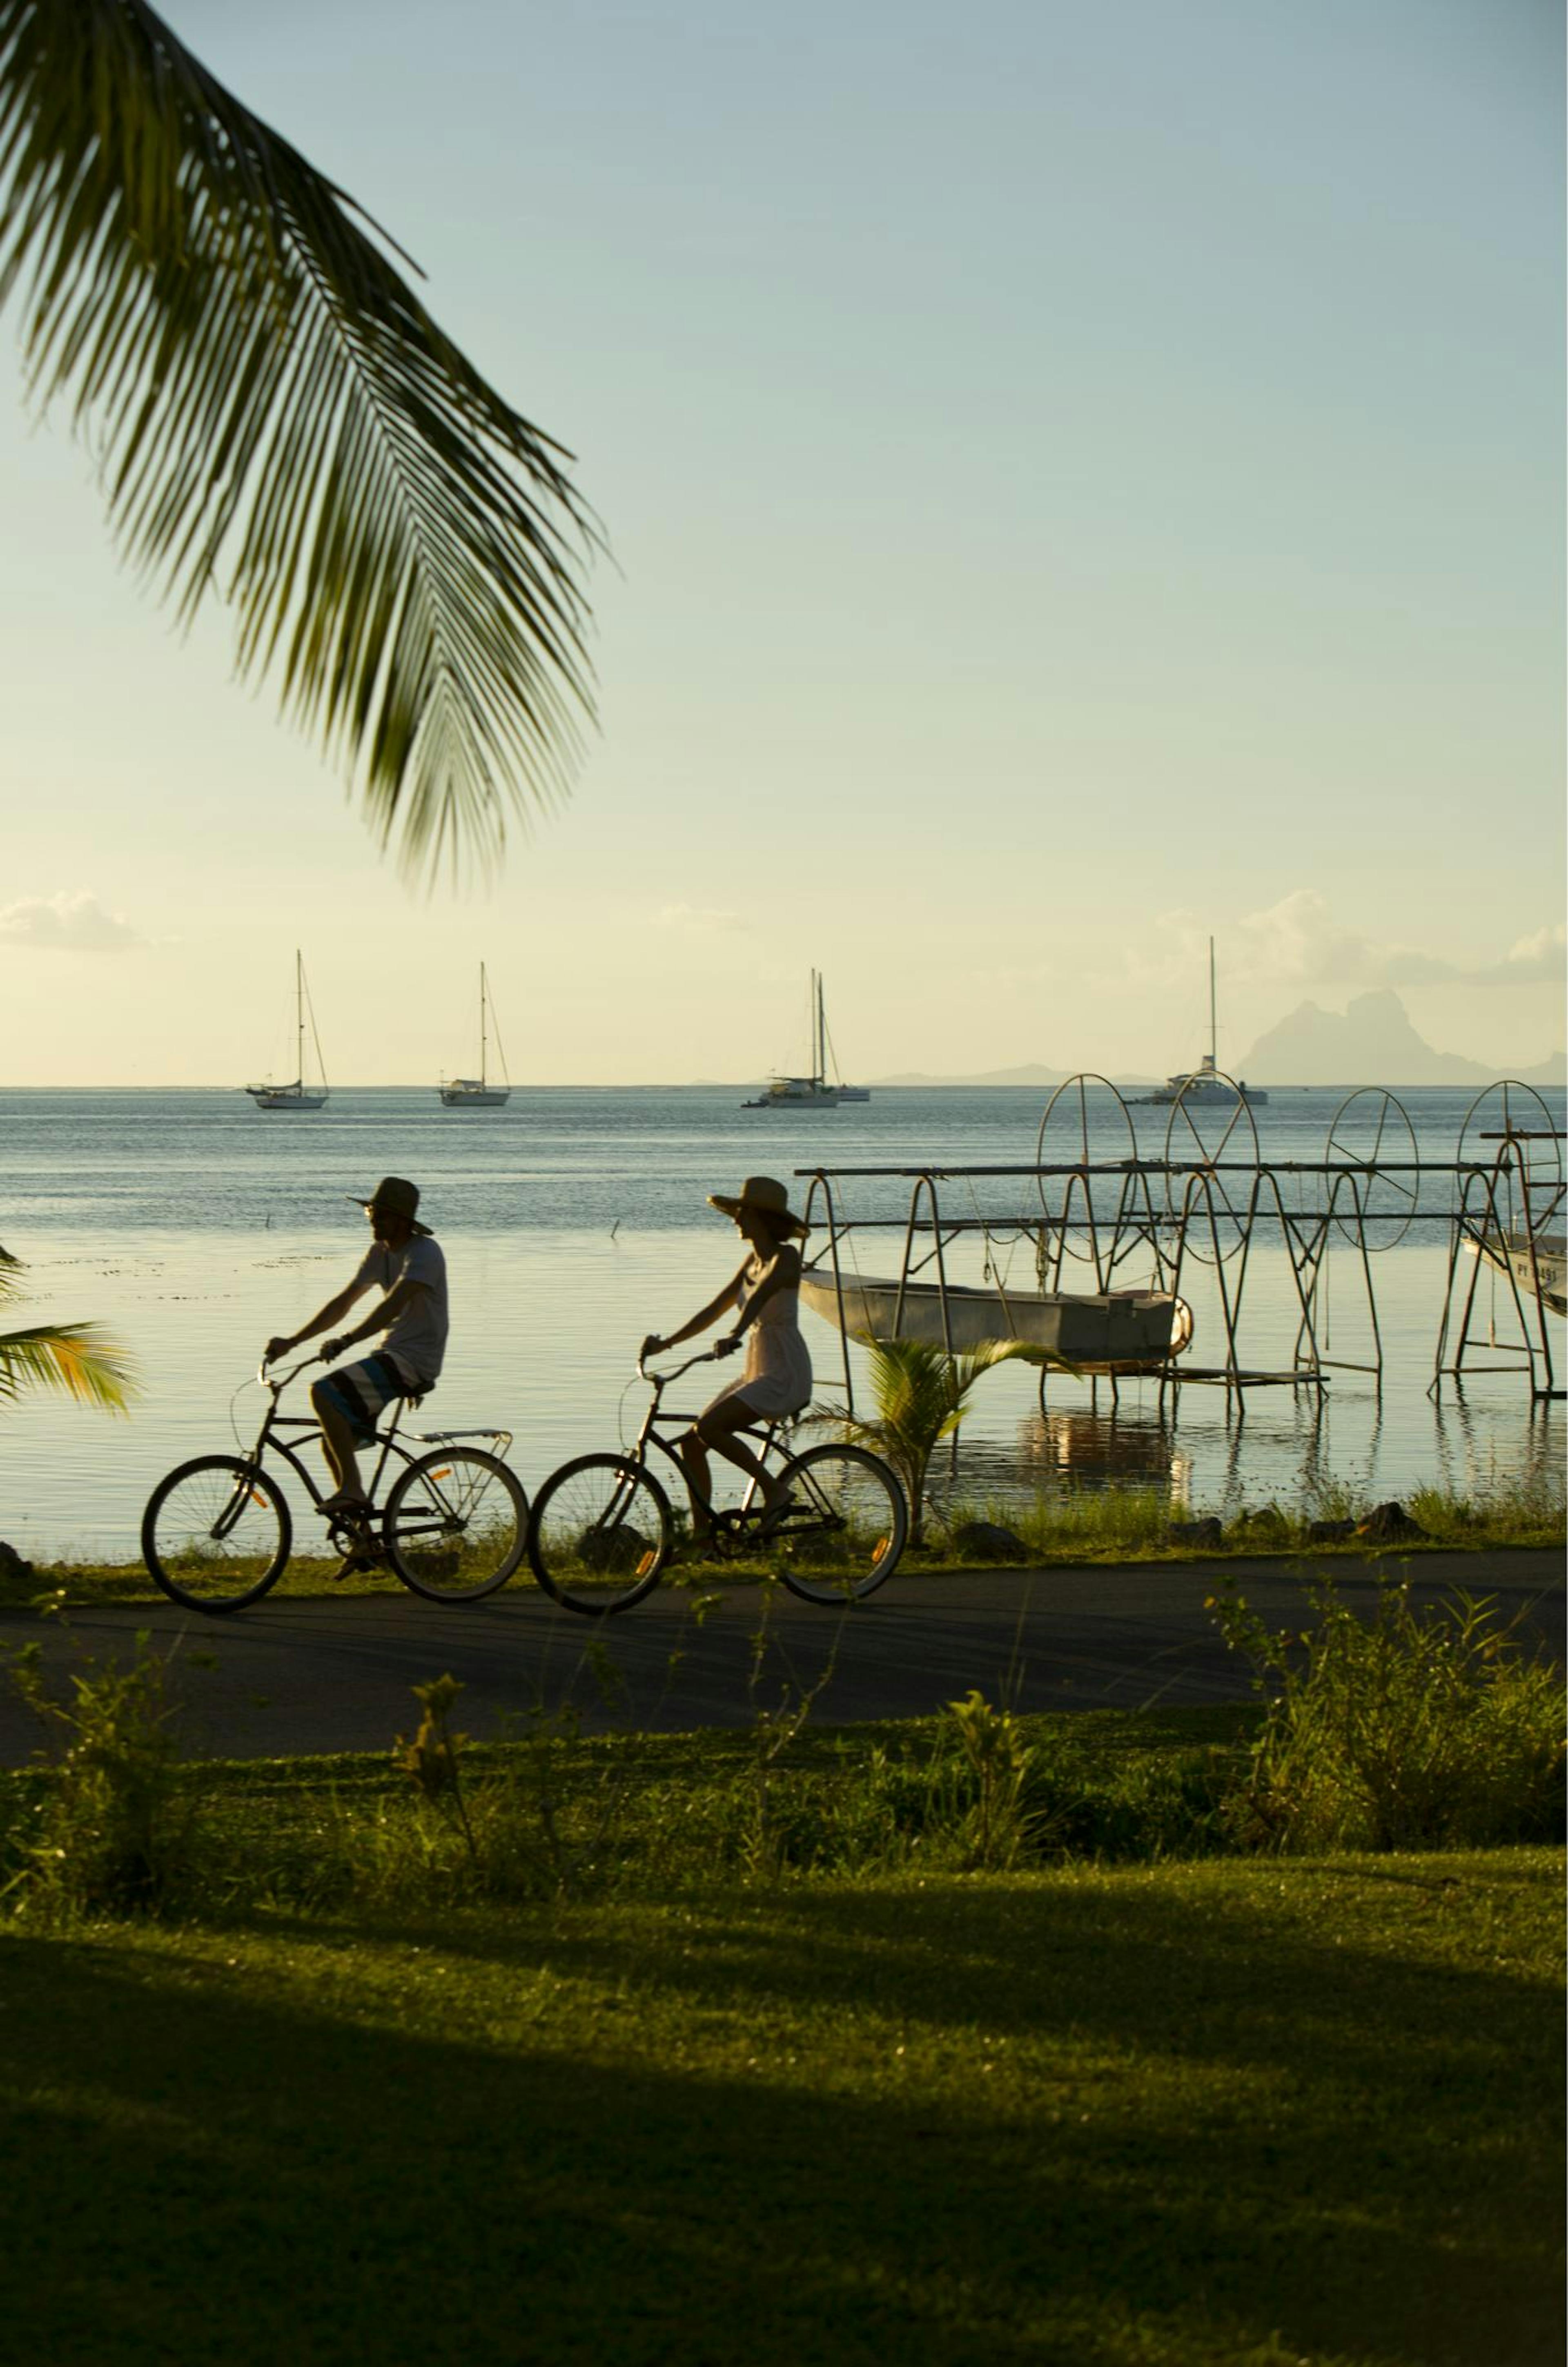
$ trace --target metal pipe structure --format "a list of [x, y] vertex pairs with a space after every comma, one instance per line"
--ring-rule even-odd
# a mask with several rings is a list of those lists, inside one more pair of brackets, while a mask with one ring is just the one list
[[[1329, 1127], [1328, 1156], [1315, 1160], [1226, 1157], [1241, 1118], [1255, 1144], [1251, 1117], [1236, 1087], [1220, 1141], [1206, 1147], [1195, 1114], [1173, 1111], [1164, 1157], [1091, 1158], [1088, 1091], [1094, 1089], [1100, 1129], [1132, 1124], [1117, 1092], [1100, 1078], [1076, 1077], [1052, 1096], [1032, 1164], [803, 1167], [808, 1216], [819, 1195], [828, 1213], [829, 1242], [815, 1266], [829, 1266], [852, 1403], [844, 1264], [859, 1236], [903, 1235], [897, 1275], [852, 1279], [857, 1329], [866, 1337], [873, 1304], [892, 1308], [886, 1337], [904, 1337], [912, 1319], [931, 1328], [932, 1285], [916, 1280], [934, 1266], [936, 1330], [948, 1354], [994, 1311], [998, 1338], [1029, 1340], [1031, 1317], [1102, 1309], [1109, 1339], [1118, 1302], [1170, 1300], [1169, 1346], [1156, 1355], [1085, 1357], [1078, 1367], [1116, 1379], [1136, 1371], [1175, 1392], [1185, 1383], [1223, 1387], [1239, 1420], [1252, 1387], [1312, 1389], [1321, 1406], [1331, 1371], [1365, 1375], [1380, 1393], [1385, 1359], [1373, 1259], [1421, 1226], [1445, 1229], [1450, 1247], [1430, 1389], [1470, 1370], [1526, 1372], [1531, 1402], [1560, 1396], [1550, 1318], [1564, 1313], [1562, 1133], [1532, 1090], [1508, 1082], [1475, 1097], [1452, 1161], [1422, 1161], [1407, 1115], [1390, 1093], [1364, 1087], [1343, 1103]], [[1295, 1339], [1289, 1365], [1249, 1363], [1245, 1348], [1252, 1238], [1260, 1230], [1278, 1235], [1285, 1254]], [[1322, 1332], [1329, 1251], [1338, 1241], [1348, 1249], [1367, 1342], [1364, 1354], [1332, 1356]], [[944, 1212], [941, 1189], [1010, 1180], [1030, 1183], [1036, 1206], [1013, 1216]], [[1192, 1329], [1181, 1286], [1190, 1264], [1206, 1269], [1220, 1333], [1211, 1360], [1200, 1365], [1184, 1359]], [[1477, 1338], [1472, 1328], [1483, 1264], [1505, 1281], [1508, 1338]], [[853, 1184], [910, 1186], [905, 1215], [847, 1215], [844, 1187]], [[945, 1253], [961, 1238], [978, 1233], [986, 1237], [985, 1288], [953, 1283]], [[1032, 1242], [1037, 1293], [1010, 1286], [991, 1250], [996, 1238]], [[1044, 1158], [1051, 1117], [1064, 1099], [1078, 1157]], [[1089, 1269], [1092, 1293], [1065, 1291], [1069, 1258]], [[1134, 1267], [1153, 1277], [1139, 1295], [1116, 1280]], [[1506, 1361], [1476, 1365], [1477, 1350]]]

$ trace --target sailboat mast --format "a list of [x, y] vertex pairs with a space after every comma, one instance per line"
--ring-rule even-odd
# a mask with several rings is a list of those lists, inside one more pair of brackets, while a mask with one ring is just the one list
[[1217, 1069], [1217, 1036], [1215, 985], [1214, 941], [1212, 934], [1209, 941], [1211, 1025], [1210, 1070]]
[[296, 957], [297, 980], [297, 1081], [302, 1085], [303, 1082], [304, 991], [301, 951], [297, 947]]
[[826, 1081], [826, 1040], [822, 973], [815, 974], [816, 994], [816, 1053], [815, 1072], [818, 1081]]
[[482, 961], [480, 967], [479, 989], [481, 1043], [480, 1079], [481, 1090], [485, 1084], [487, 1078], [486, 1003], [486, 980], [485, 967]]

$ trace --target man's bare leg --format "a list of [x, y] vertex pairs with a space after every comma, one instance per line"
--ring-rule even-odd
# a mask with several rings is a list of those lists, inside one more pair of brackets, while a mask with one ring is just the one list
[[333, 1399], [325, 1394], [324, 1384], [317, 1383], [311, 1389], [312, 1406], [321, 1427], [324, 1454], [341, 1500], [367, 1501], [367, 1494], [361, 1478], [352, 1433], [347, 1420]]

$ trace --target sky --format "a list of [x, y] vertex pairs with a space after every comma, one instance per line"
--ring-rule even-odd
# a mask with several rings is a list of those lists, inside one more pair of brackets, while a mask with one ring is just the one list
[[228, 622], [215, 608], [185, 639], [114, 559], [89, 456], [60, 410], [28, 416], [13, 316], [0, 325], [0, 1084], [231, 1084], [290, 1070], [283, 1035], [300, 946], [334, 1082], [421, 1082], [473, 1065], [478, 958], [486, 959], [514, 1081], [596, 1083], [750, 1078], [804, 1059], [807, 970], [820, 968], [845, 1074], [1050, 1067], [1164, 1074], [1203, 1048], [1208, 935], [1219, 949], [1222, 1068], [1292, 1007], [1393, 985], [1428, 1042], [1506, 1069], [1540, 1061], [1562, 1042], [1562, 30], [1547, 0], [978, 0], [963, 11], [920, 0], [580, 0], [568, 10], [501, 0], [167, 0], [168, 21], [212, 71], [385, 224], [424, 267], [429, 308], [508, 398], [565, 444], [614, 553], [590, 572], [600, 717], [570, 801], [513, 841], [499, 878], [424, 893], [383, 861], [328, 764], [232, 674]]

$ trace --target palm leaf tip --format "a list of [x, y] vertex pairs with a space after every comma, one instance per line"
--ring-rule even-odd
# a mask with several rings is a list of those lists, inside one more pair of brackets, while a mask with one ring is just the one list
[[0, 1402], [13, 1402], [30, 1387], [43, 1388], [107, 1410], [125, 1411], [137, 1390], [135, 1359], [94, 1323], [40, 1325], [0, 1334]]
[[25, 282], [22, 334], [33, 390], [42, 403], [67, 390], [100, 447], [110, 515], [125, 553], [187, 621], [212, 591], [233, 608], [241, 674], [276, 678], [284, 709], [344, 765], [377, 837], [414, 874], [499, 859], [511, 821], [555, 803], [570, 785], [594, 708], [580, 570], [602, 538], [572, 484], [565, 450], [503, 400], [441, 332], [368, 229], [361, 210], [210, 76], [143, 0], [0, 0], [0, 301]]

